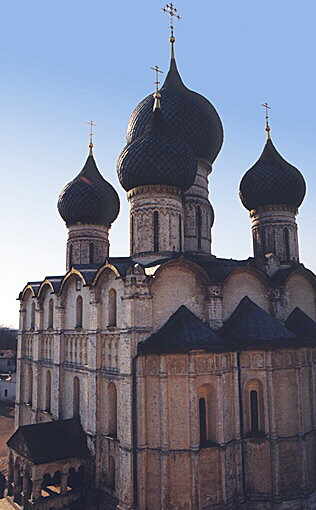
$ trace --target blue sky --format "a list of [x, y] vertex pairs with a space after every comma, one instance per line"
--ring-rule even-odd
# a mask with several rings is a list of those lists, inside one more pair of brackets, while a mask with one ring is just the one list
[[[0, 95], [1, 127], [1, 260], [0, 323], [16, 327], [18, 318], [17, 294], [27, 281], [40, 280], [46, 275], [63, 274], [65, 266], [66, 229], [56, 209], [58, 195], [64, 184], [73, 178], [83, 166], [87, 154], [88, 126], [84, 123], [90, 119], [96, 120], [95, 155], [100, 171], [117, 188], [121, 198], [121, 213], [111, 230], [111, 255], [128, 255], [128, 210], [126, 197], [118, 182], [115, 169], [116, 159], [125, 142], [125, 134], [129, 114], [141, 99], [154, 89], [151, 67], [157, 64], [167, 72], [169, 57], [167, 17], [160, 11], [164, 3], [158, 0], [116, 3], [97, 0], [92, 1], [73, 0], [48, 2], [12, 0], [1, 5], [0, 55], [1, 65]], [[270, 0], [233, 2], [229, 0], [219, 2], [179, 0], [176, 5], [183, 17], [176, 29], [176, 53], [179, 70], [186, 85], [205, 95], [215, 106], [221, 117], [225, 132], [225, 143], [215, 163], [210, 186], [210, 197], [215, 210], [215, 224], [213, 230], [213, 254], [230, 258], [246, 258], [252, 254], [249, 217], [238, 198], [238, 185], [243, 174], [258, 158], [265, 140], [263, 102], [271, 103], [272, 139], [282, 155], [302, 171], [307, 182], [307, 195], [298, 215], [301, 262], [316, 272], [315, 241], [316, 192], [315, 167], [315, 66], [314, 61], [316, 4], [311, 1]]]

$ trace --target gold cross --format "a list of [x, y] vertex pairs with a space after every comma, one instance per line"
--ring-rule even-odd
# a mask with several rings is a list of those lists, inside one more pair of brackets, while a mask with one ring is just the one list
[[163, 73], [162, 69], [161, 71], [158, 65], [155, 66], [150, 68], [154, 71], [156, 80], [155, 82], [156, 88], [156, 92], [158, 92], [159, 87], [160, 83], [159, 78], [159, 73]]
[[90, 125], [90, 130], [89, 135], [90, 141], [89, 145], [90, 153], [92, 153], [93, 143], [92, 138], [94, 135], [93, 130], [93, 126], [97, 125], [96, 124], [95, 121], [91, 120], [87, 122], [86, 123]]
[[265, 116], [266, 124], [265, 131], [266, 129], [268, 139], [270, 139], [270, 133], [271, 129], [269, 123], [269, 111], [271, 108], [268, 104], [267, 102], [266, 102], [261, 105], [262, 106], [265, 108]]
[[173, 18], [175, 18], [179, 20], [181, 19], [181, 16], [179, 15], [177, 10], [173, 3], [171, 2], [172, 3], [167, 3], [165, 7], [161, 9], [170, 16], [170, 20], [171, 42], [174, 42], [174, 31]]

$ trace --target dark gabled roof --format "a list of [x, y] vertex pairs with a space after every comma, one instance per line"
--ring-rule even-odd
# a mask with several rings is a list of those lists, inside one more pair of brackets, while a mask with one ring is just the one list
[[296, 307], [289, 316], [285, 323], [286, 327], [296, 335], [299, 339], [306, 340], [311, 340], [316, 342], [316, 322], [303, 312], [300, 308]]
[[236, 349], [259, 348], [279, 348], [295, 342], [296, 336], [290, 331], [277, 319], [273, 317], [268, 313], [257, 305], [246, 296], [241, 301], [230, 317], [226, 320], [219, 333], [230, 344]]
[[89, 456], [89, 449], [88, 451], [86, 436], [78, 419], [69, 419], [63, 420], [20, 426], [7, 442], [8, 447], [12, 449], [19, 454], [29, 459], [35, 464], [43, 464], [59, 460], [70, 458], [85, 458]]
[[150, 337], [138, 344], [138, 354], [160, 354], [185, 353], [191, 350], [204, 349], [211, 352], [219, 352], [225, 350], [223, 341], [207, 324], [203, 322], [186, 307], [182, 305], [157, 332], [153, 333]]

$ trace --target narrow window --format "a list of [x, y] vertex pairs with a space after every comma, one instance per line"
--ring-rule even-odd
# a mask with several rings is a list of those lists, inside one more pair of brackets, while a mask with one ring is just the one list
[[250, 401], [251, 427], [251, 433], [255, 433], [259, 432], [259, 422], [258, 401], [258, 395], [257, 391], [251, 389], [250, 394]]
[[154, 248], [154, 252], [158, 252], [159, 250], [159, 216], [158, 211], [154, 211], [153, 216], [153, 230]]
[[49, 370], [48, 370], [46, 374], [46, 386], [45, 405], [45, 410], [50, 413], [51, 411], [51, 392], [52, 388], [51, 381], [51, 374]]
[[27, 403], [31, 405], [32, 404], [33, 388], [33, 371], [31, 366], [30, 365], [28, 372], [28, 388]]
[[74, 417], [79, 416], [80, 412], [80, 382], [78, 377], [76, 376], [75, 375], [73, 382], [73, 415]]
[[94, 243], [90, 242], [89, 247], [89, 263], [92, 264], [94, 263]]
[[198, 249], [201, 249], [202, 243], [202, 215], [200, 206], [197, 206], [196, 211], [196, 219], [197, 235], [197, 239]]
[[78, 328], [82, 328], [83, 309], [83, 301], [81, 296], [79, 296], [77, 297], [76, 306], [76, 327]]
[[113, 456], [109, 456], [109, 485], [112, 490], [115, 491], [115, 462]]
[[31, 306], [31, 329], [34, 329], [35, 327], [35, 303], [33, 302]]
[[205, 444], [205, 443], [207, 439], [207, 433], [206, 412], [206, 402], [205, 398], [199, 398], [199, 414], [200, 434], [200, 443], [201, 445]]
[[114, 289], [110, 289], [109, 294], [109, 320], [108, 325], [111, 326], [116, 326], [117, 324], [117, 295], [115, 290]]
[[182, 219], [180, 213], [179, 216], [179, 251], [182, 252]]
[[290, 261], [290, 248], [289, 235], [289, 231], [287, 227], [285, 227], [283, 231], [284, 242], [285, 252], [285, 259], [286, 261]]
[[261, 230], [262, 247], [262, 255], [265, 255], [267, 251], [266, 246], [266, 233], [264, 229]]
[[71, 266], [73, 262], [73, 247], [72, 243], [69, 247], [69, 266]]
[[50, 299], [48, 309], [48, 329], [52, 329], [53, 327], [53, 322], [54, 308], [53, 299]]
[[108, 432], [109, 436], [116, 438], [117, 436], [117, 392], [114, 383], [110, 383], [108, 387], [109, 409], [109, 415]]
[[131, 228], [130, 232], [131, 238], [130, 240], [131, 244], [131, 253], [133, 253], [134, 249], [134, 216], [131, 216], [131, 223], [130, 230]]
[[6, 388], [4, 391], [4, 397], [7, 397], [8, 395], [8, 391]]
[[277, 246], [276, 240], [277, 242], [276, 235], [276, 231], [274, 230], [272, 235], [273, 241], [272, 250], [275, 255], [276, 253], [276, 244]]
[[61, 473], [60, 471], [56, 471], [52, 479], [52, 484], [55, 486], [60, 486], [61, 484]]

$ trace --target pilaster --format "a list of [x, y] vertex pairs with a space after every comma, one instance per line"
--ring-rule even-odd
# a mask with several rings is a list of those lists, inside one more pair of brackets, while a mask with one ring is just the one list
[[223, 322], [223, 286], [220, 284], [213, 284], [208, 286], [208, 302], [207, 302], [209, 322], [210, 327], [214, 329], [218, 329], [222, 326]]

